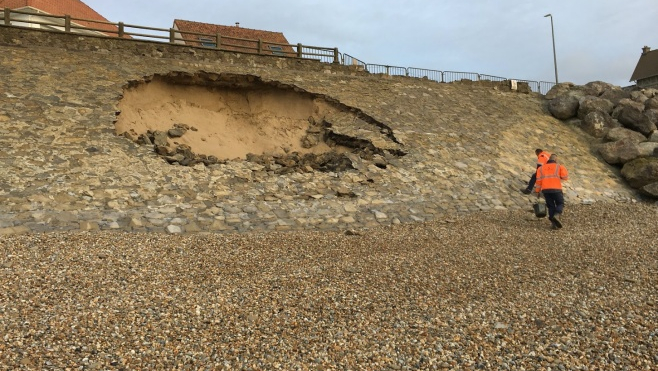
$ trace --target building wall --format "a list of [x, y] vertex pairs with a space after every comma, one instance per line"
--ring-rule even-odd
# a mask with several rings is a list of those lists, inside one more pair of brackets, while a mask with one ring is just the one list
[[[26, 27], [38, 29], [64, 31], [65, 27], [64, 22], [61, 22], [59, 18], [47, 17], [37, 15], [13, 14], [11, 17], [11, 25], [22, 27]], [[103, 33], [95, 31], [80, 29], [72, 29], [71, 32], [79, 34], [96, 35], [104, 35]], [[74, 26], [83, 27], [82, 25], [76, 23], [72, 23]]]
[[637, 81], [637, 86], [641, 88], [658, 88], [658, 76], [654, 76], [652, 77], [640, 80]]

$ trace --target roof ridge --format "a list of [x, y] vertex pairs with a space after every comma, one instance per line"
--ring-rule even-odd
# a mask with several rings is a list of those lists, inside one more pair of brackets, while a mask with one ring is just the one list
[[210, 23], [196, 21], [192, 21], [179, 19], [175, 19], [174, 22], [180, 21], [185, 22], [200, 24], [218, 27], [230, 27], [242, 29], [246, 30], [250, 30], [262, 32], [275, 33], [283, 35], [283, 33], [279, 31], [270, 31], [261, 29], [257, 29], [246, 27], [230, 25], [225, 25]]

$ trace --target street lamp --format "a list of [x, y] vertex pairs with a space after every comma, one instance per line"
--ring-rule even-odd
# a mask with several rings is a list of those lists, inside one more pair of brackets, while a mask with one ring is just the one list
[[555, 40], [553, 24], [553, 18], [551, 14], [550, 13], [544, 16], [545, 17], [550, 17], [551, 23], [552, 40], [553, 48], [554, 63], [555, 73], [555, 81], [557, 85], [558, 83], [558, 73], [556, 57]]

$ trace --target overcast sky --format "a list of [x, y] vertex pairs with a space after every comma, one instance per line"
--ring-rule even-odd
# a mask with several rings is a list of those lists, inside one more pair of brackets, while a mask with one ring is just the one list
[[570, 81], [580, 85], [599, 80], [622, 86], [632, 85], [629, 80], [645, 45], [658, 49], [658, 0], [239, 0], [82, 0], [110, 21], [162, 28], [171, 28], [174, 19], [179, 19], [232, 26], [238, 21], [241, 27], [282, 32], [290, 43], [336, 48], [367, 63], [448, 71], [473, 72], [515, 79], [555, 82], [551, 29], [551, 19], [543, 15], [552, 14], [557, 58], [558, 76], [560, 82]]

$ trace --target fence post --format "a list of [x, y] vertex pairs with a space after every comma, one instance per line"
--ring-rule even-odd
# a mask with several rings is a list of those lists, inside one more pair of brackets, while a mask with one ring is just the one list
[[258, 41], [258, 54], [262, 54], [262, 48], [263, 44], [262, 43], [262, 39], [259, 38]]
[[171, 44], [175, 43], [175, 30], [174, 28], [170, 28], [169, 31], [169, 41]]
[[66, 33], [70, 33], [71, 31], [71, 16], [69, 15], [65, 15], [65, 31]]
[[119, 22], [118, 25], [118, 36], [119, 38], [123, 38], [124, 36], [124, 24], [123, 22]]
[[4, 24], [8, 26], [11, 25], [11, 9], [9, 8], [5, 8], [4, 11]]
[[298, 58], [302, 58], [303, 53], [302, 52], [302, 45], [303, 44], [299, 43], [297, 45], [297, 56]]
[[339, 64], [340, 63], [339, 58], [339, 53], [338, 48], [334, 48], [334, 59], [333, 63]]
[[221, 41], [221, 36], [219, 32], [217, 32], [216, 35], [216, 48], [219, 49], [220, 49]]

